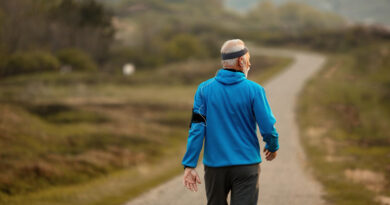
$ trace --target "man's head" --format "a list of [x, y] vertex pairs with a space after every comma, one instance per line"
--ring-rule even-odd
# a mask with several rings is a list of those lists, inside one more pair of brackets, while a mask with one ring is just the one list
[[[239, 39], [234, 39], [226, 41], [222, 46], [221, 49], [221, 55], [226, 57], [225, 58], [227, 59], [222, 59], [222, 63], [223, 67], [228, 68], [230, 68], [242, 71], [243, 71], [247, 77], [247, 75], [251, 65], [249, 59], [250, 61], [250, 56], [249, 52], [245, 52], [246, 47], [243, 41]], [[234, 59], [230, 56], [225, 54], [233, 54]], [[237, 57], [234, 57], [236, 53]], [[241, 55], [242, 53], [246, 54]]]

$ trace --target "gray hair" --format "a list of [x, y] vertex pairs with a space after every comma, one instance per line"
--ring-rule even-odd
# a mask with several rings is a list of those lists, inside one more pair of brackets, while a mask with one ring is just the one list
[[[243, 41], [239, 39], [231, 39], [233, 40], [229, 40], [224, 43], [221, 48], [221, 54], [233, 53], [234, 52], [239, 51], [245, 48], [245, 45]], [[232, 59], [222, 60], [221, 62], [223, 66], [235, 66], [237, 63], [238, 58], [236, 58]], [[243, 57], [245, 61], [245, 56], [243, 56]]]

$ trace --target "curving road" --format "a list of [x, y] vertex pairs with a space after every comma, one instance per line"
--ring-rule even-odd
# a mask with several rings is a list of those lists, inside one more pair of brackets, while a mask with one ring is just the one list
[[[263, 161], [261, 164], [260, 185], [259, 204], [270, 205], [320, 205], [325, 204], [322, 198], [323, 191], [319, 183], [315, 181], [310, 174], [306, 165], [305, 155], [299, 141], [299, 136], [297, 124], [295, 118], [295, 108], [298, 95], [306, 80], [322, 67], [326, 60], [324, 56], [312, 53], [298, 51], [251, 47], [251, 55], [258, 54], [276, 56], [286, 56], [294, 58], [294, 62], [280, 74], [271, 79], [264, 85], [270, 105], [277, 120], [276, 127], [280, 136], [279, 140], [280, 146], [277, 158], [270, 162], [266, 161], [263, 156]], [[206, 200], [203, 175], [203, 168], [201, 158], [197, 170], [200, 175], [202, 183], [198, 192], [193, 192], [186, 190], [182, 183], [182, 175], [176, 177], [166, 183], [159, 186], [147, 192], [135, 199], [126, 203], [128, 205], [206, 205]], [[260, 140], [262, 149], [264, 143]]]

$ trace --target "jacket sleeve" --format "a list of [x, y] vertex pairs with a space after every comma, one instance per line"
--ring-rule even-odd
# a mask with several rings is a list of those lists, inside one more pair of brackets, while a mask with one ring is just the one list
[[[182, 161], [182, 165], [185, 167], [191, 167], [196, 168], [198, 160], [203, 144], [206, 128], [206, 108], [203, 95], [201, 86], [199, 86], [195, 94], [191, 120], [187, 144], [187, 149]], [[198, 117], [194, 121], [194, 115]]]
[[263, 87], [260, 87], [260, 89], [256, 89], [256, 92], [253, 103], [253, 109], [256, 120], [260, 130], [260, 132], [263, 138], [263, 141], [267, 143], [266, 144], [265, 148], [272, 152], [276, 152], [279, 148], [279, 144], [278, 139], [279, 135], [275, 127], [276, 120], [273, 114], [267, 99], [266, 94], [266, 93]]

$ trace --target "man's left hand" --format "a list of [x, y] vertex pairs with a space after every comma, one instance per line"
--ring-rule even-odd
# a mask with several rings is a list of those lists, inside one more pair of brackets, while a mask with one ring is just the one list
[[263, 152], [265, 153], [266, 157], [266, 158], [268, 161], [272, 161], [276, 156], [277, 155], [277, 151], [273, 152], [269, 151], [268, 149], [264, 148]]

